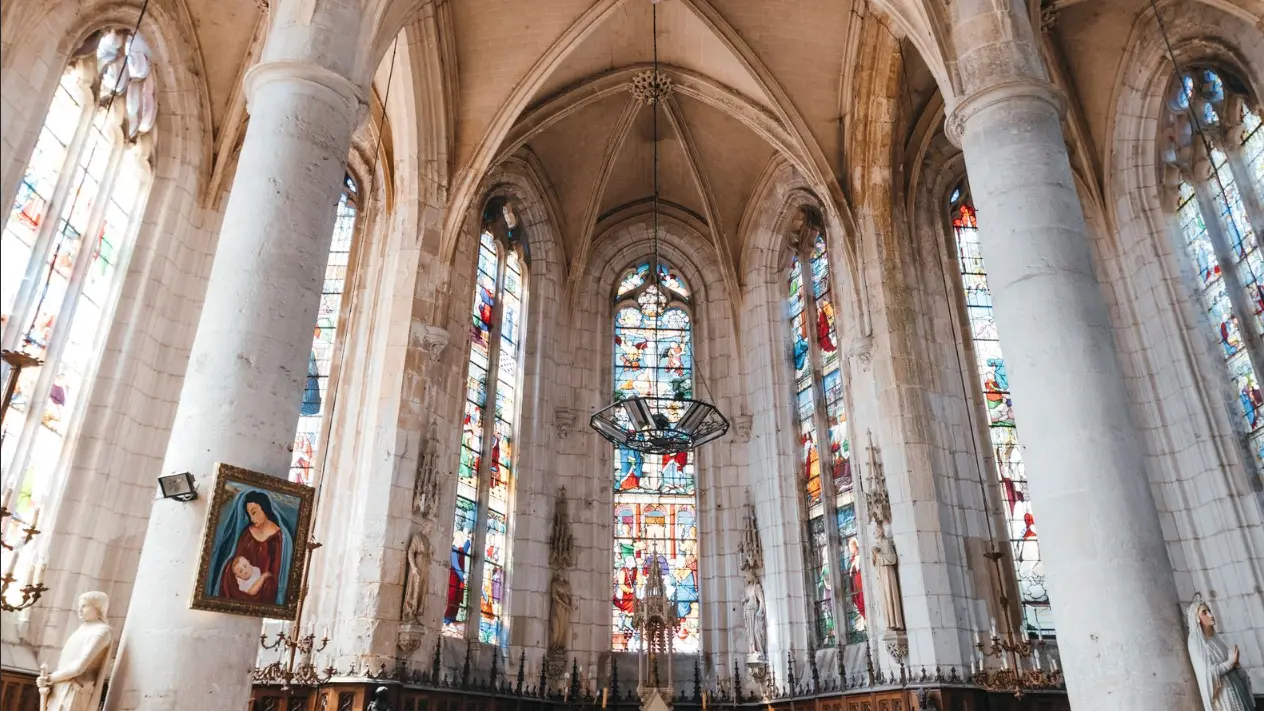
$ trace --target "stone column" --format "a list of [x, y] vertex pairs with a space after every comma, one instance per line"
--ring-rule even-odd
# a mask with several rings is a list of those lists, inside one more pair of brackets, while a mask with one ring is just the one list
[[979, 213], [982, 246], [1010, 372], [1016, 413], [1022, 425], [1024, 453], [1071, 706], [1099, 711], [1129, 711], [1152, 708], [1193, 711], [1198, 703], [1185, 645], [1174, 578], [1130, 413], [1101, 286], [1095, 277], [1083, 213], [1074, 182], [1060, 122], [1064, 101], [1046, 77], [1023, 1], [956, 0], [954, 36], [964, 91], [948, 119], [948, 134], [964, 151], [972, 194]]
[[[321, 287], [351, 136], [364, 104], [363, 90], [349, 79], [315, 61], [291, 61], [294, 33], [280, 32], [282, 48], [248, 71], [245, 81], [251, 116], [220, 234], [219, 242], [162, 472], [191, 471], [197, 478], [200, 498], [190, 504], [158, 499], [153, 506], [107, 704], [110, 711], [158, 710], [246, 709], [259, 642], [260, 619], [188, 609], [199, 560], [199, 545], [212, 487], [213, 464], [220, 461], [282, 477], [287, 476]], [[310, 53], [331, 52], [327, 44]]]

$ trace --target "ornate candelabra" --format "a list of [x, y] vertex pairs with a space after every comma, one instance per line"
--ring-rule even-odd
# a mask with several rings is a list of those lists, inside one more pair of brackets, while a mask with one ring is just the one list
[[[1059, 688], [1063, 687], [1063, 676], [1055, 658], [1050, 656], [1050, 669], [1046, 671], [1042, 663], [1042, 652], [1046, 647], [1045, 639], [1017, 639], [1013, 632], [1013, 625], [1009, 618], [1004, 617], [1006, 630], [1004, 638], [999, 635], [994, 620], [989, 636], [980, 631], [975, 645], [982, 657], [972, 664], [970, 681], [990, 690], [1012, 692], [1016, 698], [1021, 698], [1031, 690]], [[1003, 580], [1000, 574], [1000, 562], [1003, 556], [994, 545], [992, 550], [985, 554], [994, 567], [995, 580]], [[1001, 610], [1008, 610], [1009, 600], [1002, 582], [999, 599]], [[986, 663], [987, 658], [996, 658], [1001, 661], [1002, 669], [988, 669]]]
[[260, 644], [263, 650], [280, 650], [277, 660], [253, 671], [255, 681], [261, 683], [281, 683], [281, 690], [288, 692], [293, 685], [309, 686], [326, 683], [338, 672], [332, 665], [318, 671], [312, 660], [313, 654], [322, 652], [329, 642], [328, 627], [324, 631], [318, 644], [314, 632], [303, 636], [294, 630], [302, 630], [302, 616], [308, 591], [308, 577], [311, 567], [311, 557], [315, 550], [321, 547], [320, 542], [312, 541], [308, 544], [306, 560], [295, 617], [289, 633], [285, 631], [278, 632], [274, 640], [270, 642], [268, 633], [260, 633]]
[[[42, 584], [46, 565], [42, 562], [32, 565], [26, 577], [26, 584], [20, 589], [21, 601], [16, 604], [9, 603], [9, 590], [18, 579], [13, 575], [19, 553], [40, 531], [38, 527], [39, 509], [35, 507], [29, 521], [16, 516], [13, 505], [14, 491], [12, 487], [6, 487], [0, 506], [0, 548], [7, 552], [7, 561], [0, 579], [0, 610], [11, 612], [26, 609], [34, 605], [48, 589]], [[41, 366], [42, 361], [30, 355], [17, 351], [4, 350], [0, 355], [7, 370], [2, 403], [0, 401], [0, 422], [2, 422], [15, 395], [18, 382], [24, 368]], [[17, 531], [20, 535], [14, 540], [6, 540], [13, 523], [18, 524]]]
[[38, 528], [39, 508], [35, 509], [29, 521], [23, 521], [10, 511], [12, 491], [7, 490], [0, 508], [0, 531], [8, 532], [10, 525], [9, 519], [18, 524], [17, 531], [21, 534], [19, 538], [12, 542], [4, 540], [4, 536], [0, 536], [0, 547], [9, 554], [0, 581], [0, 608], [7, 613], [26, 609], [34, 605], [48, 589], [43, 583], [43, 579], [46, 566], [43, 562], [33, 564], [26, 577], [26, 583], [17, 591], [21, 593], [21, 600], [18, 604], [9, 603], [9, 590], [18, 579], [14, 575], [19, 550], [26, 546], [40, 532]]
[[312, 660], [312, 655], [323, 651], [329, 642], [327, 628], [318, 643], [313, 632], [306, 635], [289, 634], [285, 631], [278, 632], [273, 641], [269, 642], [269, 635], [265, 633], [260, 635], [260, 645], [265, 650], [281, 650], [278, 660], [254, 670], [254, 678], [257, 683], [282, 683], [281, 690], [288, 690], [293, 685], [312, 685], [323, 684], [335, 675], [336, 671], [332, 666], [318, 671]]

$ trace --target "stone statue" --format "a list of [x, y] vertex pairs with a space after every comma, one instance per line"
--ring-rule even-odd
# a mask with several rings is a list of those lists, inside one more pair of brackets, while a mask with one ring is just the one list
[[77, 610], [81, 623], [68, 639], [62, 649], [56, 670], [49, 674], [43, 666], [36, 681], [41, 697], [41, 711], [96, 711], [100, 705], [102, 686], [108, 675], [108, 661], [114, 634], [106, 621], [108, 609], [108, 596], [102, 592], [87, 592], [80, 595], [77, 602]]
[[429, 518], [433, 515], [436, 506], [439, 491], [438, 482], [437, 422], [432, 418], [430, 425], [430, 436], [420, 459], [415, 480], [413, 506], [415, 513], [424, 519]]
[[393, 711], [392, 707], [389, 701], [389, 688], [385, 686], [378, 686], [373, 693], [372, 699], [367, 708], [367, 711]]
[[570, 620], [574, 607], [574, 603], [570, 583], [560, 571], [555, 571], [550, 584], [550, 618], [548, 650], [550, 654], [561, 654], [566, 651], [568, 644]]
[[428, 537], [424, 531], [417, 531], [412, 536], [407, 549], [404, 592], [400, 619], [405, 623], [421, 623], [424, 612], [432, 556], [431, 545]]
[[1216, 620], [1209, 607], [1199, 595], [1187, 609], [1187, 619], [1189, 630], [1188, 649], [1197, 680], [1204, 711], [1252, 711], [1255, 707], [1249, 677], [1240, 665], [1240, 653], [1237, 644], [1230, 649], [1221, 637], [1217, 636], [1215, 628]]
[[748, 633], [749, 654], [763, 657], [766, 650], [766, 607], [764, 594], [761, 583], [752, 575], [748, 574], [743, 603], [744, 618]]
[[875, 534], [877, 545], [872, 548], [872, 561], [877, 573], [883, 609], [888, 629], [895, 631], [905, 630], [901, 593], [898, 575], [898, 556], [891, 538], [886, 535], [884, 526], [878, 523]]

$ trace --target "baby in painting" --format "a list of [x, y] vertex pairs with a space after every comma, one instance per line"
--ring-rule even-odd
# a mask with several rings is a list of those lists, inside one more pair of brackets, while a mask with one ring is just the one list
[[232, 562], [232, 570], [240, 591], [252, 596], [257, 595], [266, 580], [271, 577], [271, 573], [262, 571], [243, 556], [239, 556]]

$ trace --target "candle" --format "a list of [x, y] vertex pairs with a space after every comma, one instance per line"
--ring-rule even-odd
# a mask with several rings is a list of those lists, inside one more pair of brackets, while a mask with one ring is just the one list
[[39, 586], [43, 581], [47, 565], [41, 558], [40, 562], [36, 565], [33, 578], [31, 582], [32, 586]]
[[1051, 658], [1051, 669], [1053, 673], [1057, 673], [1059, 671], [1059, 667], [1058, 662], [1056, 657]]
[[1035, 670], [1040, 670], [1042, 666], [1041, 663], [1040, 653], [1038, 648], [1033, 648], [1033, 665]]
[[997, 632], [996, 621], [994, 617], [990, 619], [990, 633], [992, 638], [998, 638]]
[[703, 711], [706, 711], [708, 703], [708, 695], [706, 691], [703, 691], [702, 696], [702, 707]]
[[16, 566], [17, 558], [17, 550], [11, 550], [7, 551], [8, 559], [4, 567], [4, 576], [7, 577], [11, 576]]
[[[602, 694], [602, 699], [601, 708], [606, 709], [607, 705], [608, 691], [608, 687], [603, 687]], [[705, 700], [705, 693], [704, 698]]]
[[1004, 671], [1009, 669], [1009, 654], [1002, 654], [1001, 657]]
[[2, 502], [2, 507], [11, 514], [12, 512], [12, 506], [11, 508], [14, 490], [12, 486], [8, 486], [4, 490]]
[[36, 506], [33, 510], [29, 526], [30, 529], [36, 529], [39, 521], [41, 511], [40, 507]]
[[326, 624], [323, 629], [322, 639], [327, 640], [329, 637], [329, 628]]

